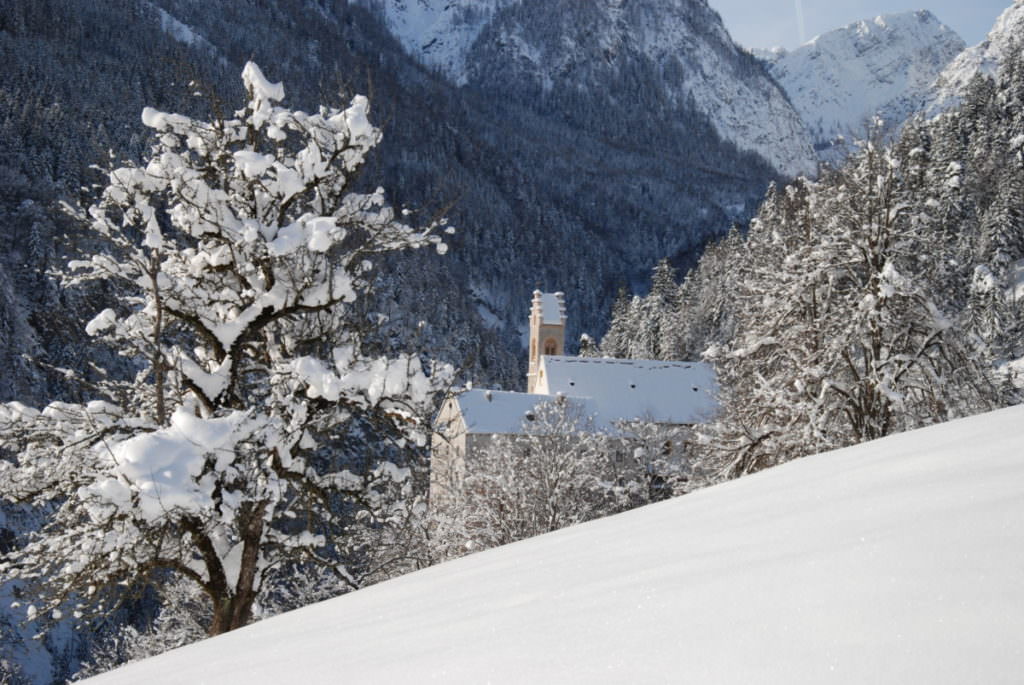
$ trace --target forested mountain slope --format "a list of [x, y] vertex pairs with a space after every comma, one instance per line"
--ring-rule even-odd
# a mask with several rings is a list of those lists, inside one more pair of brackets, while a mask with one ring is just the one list
[[598, 106], [605, 112], [632, 105], [639, 119], [660, 110], [666, 122], [682, 117], [680, 132], [685, 136], [689, 109], [708, 119], [717, 135], [744, 150], [760, 154], [784, 175], [814, 174], [815, 166], [804, 127], [782, 91], [747, 52], [733, 43], [719, 15], [703, 0], [660, 0], [577, 2], [566, 0], [505, 0], [475, 1], [415, 0], [395, 2], [363, 1], [379, 12], [412, 56], [438, 69], [455, 83], [500, 95], [519, 92], [524, 100], [546, 102], [546, 109], [586, 109]]
[[[375, 16], [355, 3], [274, 1], [253, 6], [173, 0], [119, 0], [100, 4], [77, 0], [51, 0], [38, 3], [8, 2], [0, 16], [0, 46], [6, 67], [0, 102], [0, 235], [5, 245], [0, 263], [3, 368], [5, 397], [51, 396], [63, 381], [20, 358], [33, 349], [56, 366], [83, 366], [75, 331], [91, 306], [76, 293], [58, 292], [42, 273], [65, 259], [76, 232], [55, 207], [58, 200], [77, 201], [81, 186], [97, 181], [87, 167], [105, 163], [108, 149], [118, 157], [137, 157], [149, 144], [137, 118], [145, 105], [186, 112], [195, 107], [197, 89], [231, 102], [241, 65], [249, 56], [265, 66], [271, 78], [287, 82], [289, 101], [308, 109], [355, 91], [372, 94], [374, 118], [385, 126], [385, 141], [367, 176], [367, 183], [381, 183], [425, 218], [445, 208], [458, 231], [448, 260], [423, 257], [391, 270], [388, 279], [394, 335], [399, 338], [423, 320], [428, 324], [420, 339], [459, 365], [468, 360], [477, 379], [513, 385], [520, 382], [518, 329], [534, 286], [568, 291], [572, 338], [581, 330], [599, 331], [617, 283], [634, 282], [662, 255], [687, 260], [703, 243], [749, 215], [775, 171], [768, 162], [723, 140], [722, 122], [709, 120], [703, 107], [678, 88], [713, 66], [765, 89], [774, 88], [754, 61], [739, 56], [718, 22], [703, 27], [712, 33], [695, 50], [717, 53], [715, 65], [675, 60], [657, 62], [629, 46], [643, 42], [666, 8], [649, 6], [641, 16], [619, 15], [609, 29], [622, 44], [614, 68], [606, 67], [603, 52], [575, 51], [563, 56], [579, 76], [544, 72], [558, 87], [539, 88], [531, 69], [508, 81], [487, 75], [512, 58], [494, 41], [487, 43], [490, 57], [475, 57], [468, 85], [462, 88], [410, 58]], [[533, 44], [557, 41], [557, 31], [573, 36], [573, 8], [544, 3], [542, 15], [507, 8]], [[692, 12], [708, 14], [702, 2], [693, 2]]]
[[640, 358], [689, 359], [702, 355], [715, 363], [722, 386], [723, 412], [703, 432], [699, 447], [714, 473], [739, 475], [812, 452], [851, 444], [1021, 401], [1024, 387], [1024, 95], [1024, 51], [1010, 50], [993, 78], [977, 74], [966, 89], [961, 107], [930, 120], [918, 116], [907, 123], [897, 139], [887, 144], [878, 133], [839, 168], [812, 182], [803, 180], [770, 191], [747, 232], [736, 231], [704, 252], [698, 266], [677, 286], [667, 264], [656, 268], [650, 296], [620, 299], [601, 351], [609, 355]]
[[933, 115], [958, 105], [966, 94], [972, 79], [977, 75], [994, 76], [1000, 66], [1016, 51], [1020, 50], [1021, 40], [1024, 35], [1024, 0], [1015, 0], [999, 17], [984, 41], [966, 49], [950, 62], [936, 79], [927, 94], [924, 110]]

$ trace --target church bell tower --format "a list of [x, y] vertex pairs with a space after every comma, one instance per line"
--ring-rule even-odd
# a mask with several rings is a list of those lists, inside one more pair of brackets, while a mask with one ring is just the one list
[[540, 363], [540, 355], [555, 356], [564, 354], [565, 328], [566, 318], [564, 292], [546, 293], [534, 290], [529, 322], [529, 370], [527, 376], [527, 392], [534, 393], [539, 381]]

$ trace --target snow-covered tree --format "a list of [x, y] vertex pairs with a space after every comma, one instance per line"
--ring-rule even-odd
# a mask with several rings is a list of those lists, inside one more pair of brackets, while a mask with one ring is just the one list
[[658, 501], [688, 491], [690, 465], [687, 457], [689, 431], [677, 426], [667, 426], [639, 420], [618, 423], [613, 427], [597, 427], [581, 402], [562, 396], [540, 404], [526, 414], [519, 433], [497, 435], [466, 458], [464, 466], [448, 472], [444, 498], [431, 502], [428, 545], [436, 561], [513, 542]]
[[578, 346], [578, 353], [580, 357], [588, 358], [592, 358], [601, 356], [600, 349], [595, 339], [586, 333], [581, 334]]
[[635, 324], [631, 316], [633, 298], [625, 286], [621, 286], [618, 291], [612, 307], [609, 329], [601, 341], [600, 349], [606, 356], [621, 358], [628, 356], [631, 337], [634, 333]]
[[741, 253], [744, 237], [739, 228], [734, 226], [727, 235], [720, 240], [707, 246], [699, 262], [686, 276], [680, 288], [677, 315], [672, 325], [676, 347], [669, 351], [678, 359], [699, 359], [711, 346], [721, 344], [732, 338], [735, 326], [736, 307], [734, 302], [737, 289], [737, 271], [734, 256]]
[[735, 476], [807, 454], [872, 439], [998, 406], [998, 399], [985, 366], [973, 358], [940, 284], [948, 273], [934, 264], [943, 261], [945, 244], [933, 233], [927, 198], [915, 184], [924, 150], [895, 151], [870, 142], [844, 169], [816, 184], [801, 182], [769, 197], [751, 228], [741, 267], [735, 340], [712, 350], [724, 389], [724, 414], [703, 436], [713, 474]]
[[690, 489], [692, 470], [689, 455], [691, 438], [690, 429], [680, 426], [660, 424], [642, 420], [618, 422], [616, 427], [623, 439], [608, 444], [616, 447], [610, 464], [614, 481], [611, 491], [617, 501], [617, 509], [626, 510], [686, 493]]
[[104, 378], [93, 401], [80, 405], [52, 403], [40, 412], [16, 402], [0, 406], [0, 496], [51, 510], [48, 525], [4, 557], [0, 574], [32, 585], [29, 619], [71, 611], [78, 617], [111, 610], [131, 587], [172, 578], [193, 583], [209, 601], [209, 634], [221, 633], [247, 624], [272, 590], [270, 578], [302, 565], [320, 565], [351, 586], [360, 579], [345, 561], [353, 514], [366, 523], [385, 522], [405, 509], [392, 495], [409, 493], [409, 473], [385, 458], [426, 441], [425, 422], [437, 376], [413, 354], [369, 353], [366, 336], [380, 318], [364, 310], [375, 258], [385, 253], [427, 246], [446, 250], [433, 225], [417, 230], [403, 223], [386, 203], [383, 189], [359, 193], [352, 181], [382, 134], [368, 122], [368, 99], [357, 95], [347, 108], [304, 113], [280, 106], [285, 91], [249, 62], [242, 75], [249, 101], [231, 117], [207, 121], [145, 108], [141, 118], [157, 139], [145, 162], [115, 168], [87, 219], [104, 249], [71, 264], [66, 286], [98, 280], [122, 296], [119, 307], [102, 311], [88, 323], [87, 332], [107, 342], [136, 365], [134, 379]]
[[467, 459], [464, 472], [454, 476], [460, 481], [447, 485], [451, 496], [443, 502], [433, 504], [434, 544], [440, 556], [458, 556], [467, 552], [494, 547], [555, 530], [621, 510], [613, 486], [615, 441], [605, 434], [595, 430], [583, 407], [565, 397], [539, 405], [524, 418], [520, 434], [495, 435], [491, 443]]

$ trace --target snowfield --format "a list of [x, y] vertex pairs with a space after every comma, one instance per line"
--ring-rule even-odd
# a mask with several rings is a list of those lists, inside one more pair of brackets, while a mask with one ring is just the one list
[[413, 683], [695, 682], [700, 683], [1020, 683], [1024, 664], [1024, 407], [1016, 407], [801, 460], [679, 499], [475, 555], [294, 612], [109, 673], [93, 683], [273, 683], [296, 682]]

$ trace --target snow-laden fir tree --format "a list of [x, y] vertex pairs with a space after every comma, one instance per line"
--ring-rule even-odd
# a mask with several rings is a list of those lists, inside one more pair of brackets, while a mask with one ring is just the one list
[[924, 149], [887, 149], [870, 142], [843, 169], [815, 184], [800, 182], [768, 197], [751, 229], [741, 261], [736, 304], [737, 328], [734, 340], [711, 351], [725, 389], [722, 417], [704, 432], [706, 466], [716, 477], [740, 475], [806, 454], [882, 437], [888, 434], [998, 407], [999, 400], [987, 367], [972, 356], [949, 295], [937, 286], [948, 279], [949, 245], [933, 229], [931, 204], [919, 183], [927, 157]]
[[358, 95], [346, 109], [324, 108], [309, 114], [280, 106], [285, 91], [249, 62], [242, 74], [249, 101], [233, 117], [208, 121], [146, 109], [141, 117], [158, 141], [143, 163], [110, 170], [107, 187], [86, 218], [104, 249], [72, 264], [64, 279], [67, 286], [98, 280], [122, 296], [118, 307], [100, 312], [86, 327], [135, 363], [135, 378], [99, 382], [95, 400], [82, 405], [54, 403], [39, 411], [15, 402], [0, 407], [0, 494], [10, 500], [29, 502], [52, 512], [47, 525], [4, 558], [0, 574], [28, 584], [28, 619], [71, 611], [82, 617], [113, 609], [129, 588], [176, 579], [193, 583], [208, 600], [211, 635], [246, 625], [273, 588], [270, 579], [306, 565], [321, 565], [352, 586], [360, 581], [344, 561], [355, 520], [374, 525], [403, 514], [409, 472], [382, 458], [404, 447], [424, 444], [434, 383], [415, 354], [366, 354], [365, 336], [377, 319], [363, 308], [375, 259], [384, 253], [427, 246], [446, 249], [431, 225], [417, 231], [396, 218], [381, 189], [367, 193], [354, 191], [352, 181], [382, 134], [368, 122], [369, 101]]

